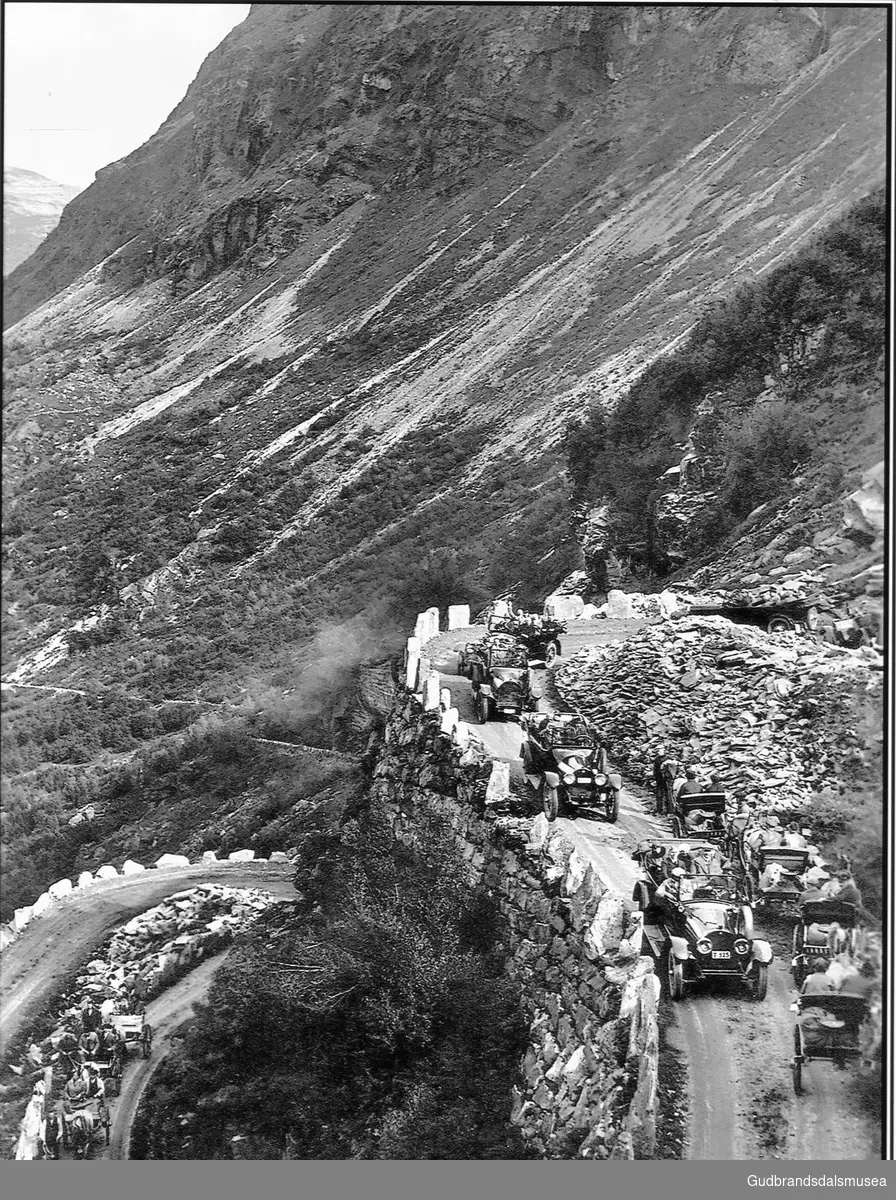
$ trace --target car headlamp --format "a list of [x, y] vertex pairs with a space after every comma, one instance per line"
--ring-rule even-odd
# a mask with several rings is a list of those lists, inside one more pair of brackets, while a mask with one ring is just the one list
[[746, 940], [741, 938], [735, 941], [734, 947], [737, 954], [742, 955], [746, 955], [750, 949], [749, 944]]
[[696, 945], [696, 949], [700, 954], [705, 955], [710, 953], [712, 948], [711, 942], [707, 939], [704, 938], [697, 941]]

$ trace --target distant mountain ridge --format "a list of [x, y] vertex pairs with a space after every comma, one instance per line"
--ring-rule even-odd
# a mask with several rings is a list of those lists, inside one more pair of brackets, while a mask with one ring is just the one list
[[3, 275], [7, 275], [30, 256], [57, 225], [64, 208], [82, 189], [47, 178], [35, 172], [15, 167], [5, 167], [3, 208], [4, 226]]

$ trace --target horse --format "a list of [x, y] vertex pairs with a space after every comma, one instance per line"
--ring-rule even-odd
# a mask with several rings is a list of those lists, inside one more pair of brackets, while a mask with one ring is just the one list
[[95, 1127], [95, 1118], [90, 1111], [82, 1109], [75, 1112], [68, 1122], [68, 1139], [72, 1152], [76, 1158], [86, 1159], [90, 1150]]

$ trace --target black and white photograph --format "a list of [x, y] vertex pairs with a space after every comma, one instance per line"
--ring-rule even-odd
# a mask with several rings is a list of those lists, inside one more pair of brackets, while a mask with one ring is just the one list
[[[891, 1155], [891, 915], [888, 710], [891, 5], [483, 3], [4, 3], [2, 877], [0, 877], [0, 1158], [68, 1162], [44, 1186], [96, 1179], [107, 1191], [116, 1161], [226, 1164], [248, 1189], [270, 1163], [279, 1181], [323, 1164], [422, 1163], [408, 1192], [420, 1197], [441, 1163], [520, 1170], [540, 1198], [574, 1177], [577, 1195], [624, 1195], [645, 1162], [694, 1200], [732, 1192], [684, 1185], [703, 1163], [727, 1163], [749, 1190], [801, 1181], [842, 1196], [882, 1187]], [[325, 1168], [304, 1196], [369, 1195], [328, 1186]], [[9, 1167], [21, 1185], [38, 1189], [45, 1166]]]

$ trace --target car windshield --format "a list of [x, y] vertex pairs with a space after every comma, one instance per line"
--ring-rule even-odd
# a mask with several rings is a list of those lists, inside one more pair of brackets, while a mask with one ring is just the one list
[[727, 927], [728, 906], [723, 903], [703, 902], [688, 904], [688, 916], [700, 923], [706, 929], [718, 928], [723, 929]]
[[553, 744], [559, 746], [590, 746], [592, 741], [592, 734], [588, 727], [582, 722], [577, 721], [555, 725], [551, 727], [550, 736]]

